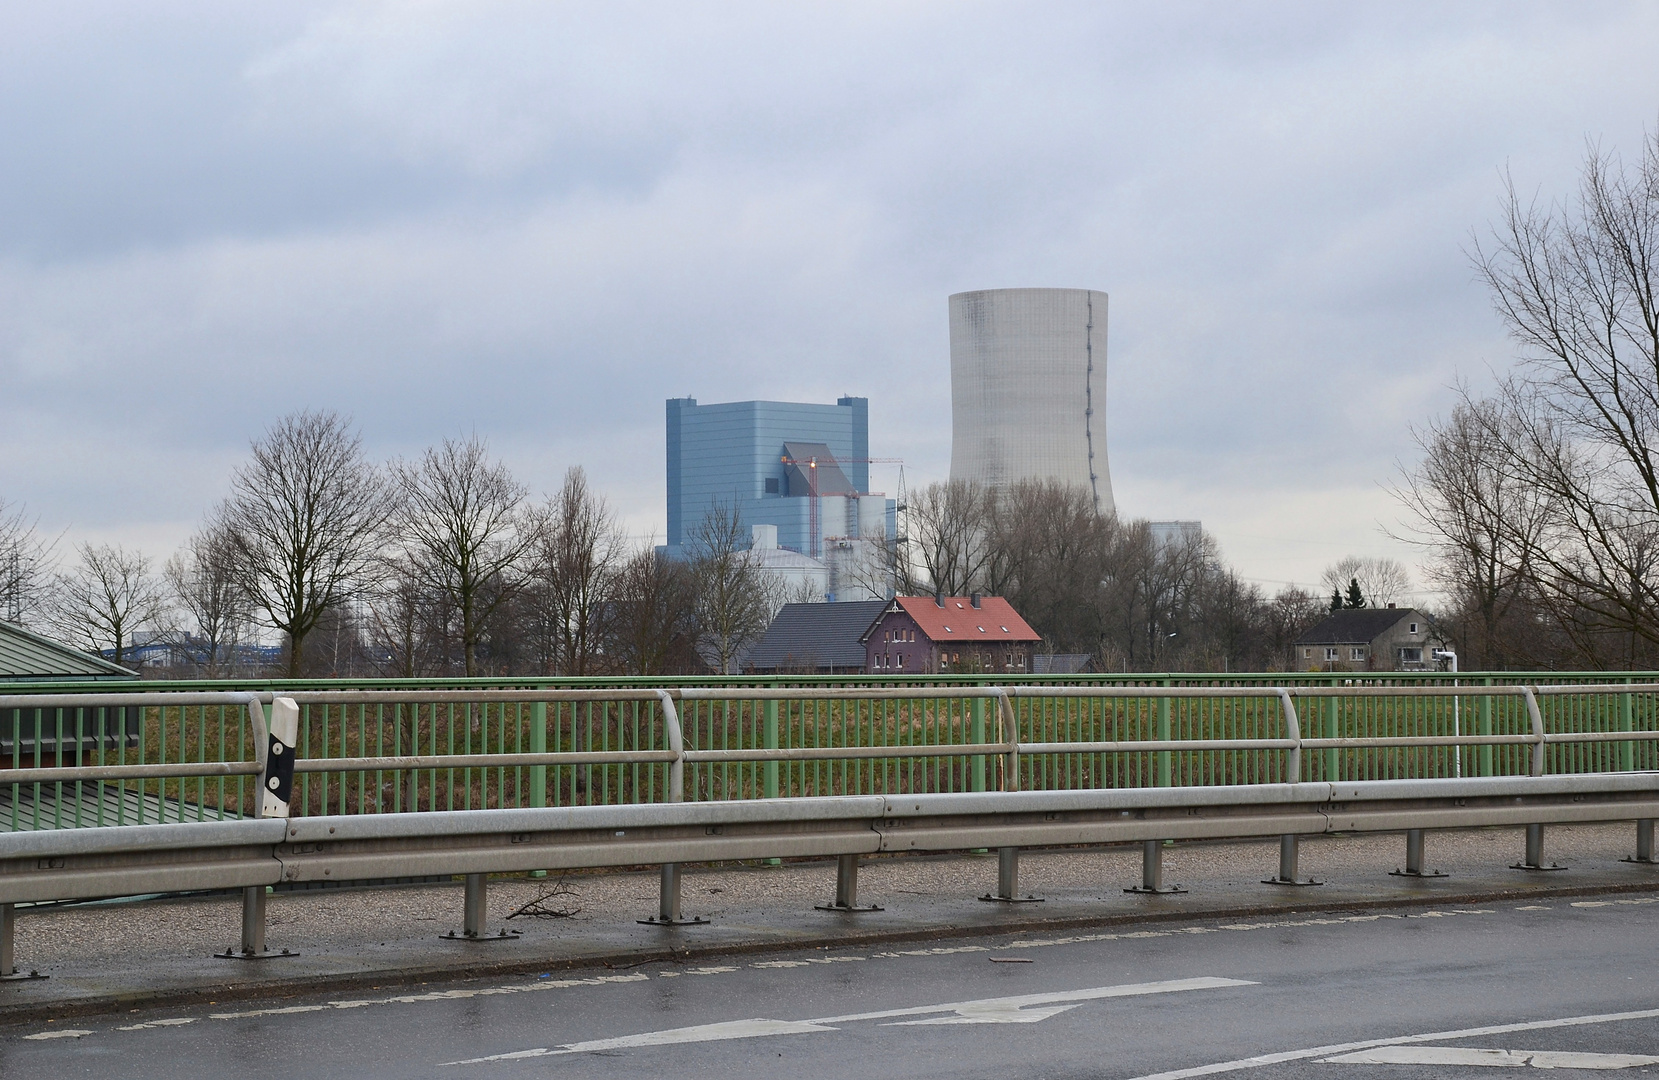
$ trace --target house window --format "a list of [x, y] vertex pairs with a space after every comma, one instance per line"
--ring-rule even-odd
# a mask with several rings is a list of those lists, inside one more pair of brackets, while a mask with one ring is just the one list
[[1417, 634], [1419, 631], [1418, 623], [1414, 622], [1408, 624], [1408, 632], [1411, 634]]
[[1403, 663], [1422, 663], [1422, 649], [1420, 648], [1401, 648], [1399, 651], [1400, 661]]
[[764, 492], [767, 494], [780, 494], [780, 482], [778, 478], [772, 478], [766, 478], [764, 482]]
[[1304, 659], [1308, 659], [1311, 658], [1312, 652], [1311, 648], [1304, 648], [1303, 653]]
[[1339, 649], [1335, 647], [1327, 647], [1325, 650], [1325, 659], [1328, 661], [1337, 661], [1339, 658]]
[[1350, 650], [1350, 659], [1354, 661], [1363, 661], [1365, 658], [1365, 649], [1362, 647], [1355, 647]]

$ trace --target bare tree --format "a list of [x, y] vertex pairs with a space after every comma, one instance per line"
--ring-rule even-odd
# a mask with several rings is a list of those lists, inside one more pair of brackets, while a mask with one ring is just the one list
[[23, 506], [0, 498], [0, 617], [15, 624], [26, 625], [37, 616], [51, 586], [56, 538], [44, 538], [38, 532], [38, 521], [29, 517]]
[[568, 469], [560, 490], [538, 514], [533, 536], [529, 604], [543, 643], [539, 650], [550, 674], [587, 675], [595, 668], [605, 640], [603, 621], [611, 597], [614, 574], [625, 556], [622, 533], [606, 501], [591, 489], [584, 470], [578, 466]]
[[57, 577], [52, 623], [62, 637], [94, 653], [108, 652], [115, 663], [121, 665], [132, 645], [134, 632], [143, 626], [155, 624], [162, 617], [165, 605], [165, 591], [150, 573], [150, 560], [142, 554], [117, 546], [81, 544], [77, 546], [78, 563], [72, 570]]
[[218, 677], [227, 665], [232, 663], [250, 620], [247, 598], [236, 578], [236, 547], [221, 522], [215, 520], [190, 538], [165, 564], [163, 575], [177, 608], [193, 629], [184, 636], [193, 636], [202, 650], [204, 674], [210, 678]]
[[1539, 490], [1555, 507], [1529, 555], [1536, 563], [1535, 578], [1565, 616], [1564, 629], [1579, 636], [1615, 633], [1659, 644], [1659, 578], [1653, 573], [1659, 545], [1659, 335], [1659, 131], [1647, 136], [1635, 167], [1591, 148], [1574, 198], [1546, 205], [1523, 201], [1509, 181], [1503, 215], [1486, 244], [1476, 241], [1470, 254], [1521, 353], [1524, 368], [1501, 388], [1496, 403], [1508, 414], [1501, 462], [1516, 482]]
[[908, 550], [902, 553], [897, 568], [900, 589], [906, 593], [941, 592], [947, 595], [962, 595], [985, 589], [995, 553], [992, 537], [993, 498], [980, 484], [953, 479], [943, 483], [936, 482], [911, 494], [908, 507]]
[[375, 587], [369, 591], [367, 609], [369, 645], [374, 662], [386, 676], [416, 678], [443, 672], [449, 604], [446, 597], [435, 593], [427, 584], [433, 575], [415, 565], [415, 557], [407, 553], [399, 553], [383, 561]]
[[267, 623], [287, 637], [289, 677], [298, 677], [304, 669], [304, 639], [328, 610], [342, 605], [374, 563], [384, 526], [394, 505], [380, 472], [363, 455], [360, 437], [351, 430], [347, 419], [332, 411], [306, 411], [282, 418], [252, 448], [252, 459], [232, 475], [232, 494], [219, 512], [236, 550], [237, 579]]
[[1411, 589], [1411, 580], [1408, 572], [1398, 560], [1383, 557], [1350, 555], [1328, 566], [1321, 574], [1321, 585], [1337, 593], [1345, 593], [1351, 582], [1357, 582], [1367, 606], [1382, 607], [1404, 600]]
[[666, 558], [649, 545], [620, 563], [611, 586], [612, 615], [605, 624], [608, 654], [623, 673], [634, 675], [678, 674], [698, 670], [700, 662], [697, 650], [697, 583], [690, 564]]
[[390, 470], [400, 501], [397, 530], [415, 556], [409, 566], [427, 575], [427, 584], [447, 597], [458, 615], [464, 671], [468, 677], [478, 674], [477, 653], [481, 632], [489, 616], [516, 593], [521, 584], [520, 564], [534, 536], [523, 524], [521, 511], [527, 492], [502, 462], [491, 463], [485, 441], [474, 435], [463, 440], [447, 439], [438, 447], [428, 449], [418, 463], [395, 461]]
[[716, 502], [691, 536], [692, 570], [696, 582], [698, 622], [702, 651], [711, 664], [721, 674], [734, 673], [740, 657], [765, 631], [772, 608], [764, 575], [749, 555], [749, 540], [735, 506]]
[[1431, 554], [1428, 574], [1444, 589], [1454, 613], [1445, 623], [1456, 635], [1466, 665], [1501, 669], [1538, 652], [1534, 644], [1536, 553], [1557, 507], [1544, 489], [1522, 482], [1505, 463], [1505, 451], [1522, 441], [1508, 428], [1514, 417], [1496, 402], [1473, 399], [1466, 386], [1459, 386], [1461, 400], [1448, 417], [1414, 433], [1423, 458], [1393, 489], [1410, 516], [1408, 541], [1424, 546]]

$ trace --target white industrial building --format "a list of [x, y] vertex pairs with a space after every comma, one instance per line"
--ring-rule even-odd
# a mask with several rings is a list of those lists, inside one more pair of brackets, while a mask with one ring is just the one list
[[950, 478], [977, 482], [998, 490], [1023, 480], [1052, 480], [1089, 488], [1101, 512], [1116, 512], [1107, 462], [1105, 412], [1107, 293], [1083, 289], [1021, 288], [965, 292], [949, 296], [953, 434]]

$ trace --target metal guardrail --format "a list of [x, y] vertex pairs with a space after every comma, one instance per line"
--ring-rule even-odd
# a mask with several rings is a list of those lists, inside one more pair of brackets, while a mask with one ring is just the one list
[[[1452, 780], [1277, 784], [1235, 787], [862, 796], [660, 805], [571, 807], [255, 820], [23, 833], [0, 837], [0, 901], [8, 930], [13, 903], [105, 895], [241, 888], [244, 895], [243, 948], [226, 955], [265, 956], [265, 887], [282, 882], [321, 882], [422, 874], [467, 875], [463, 939], [484, 935], [486, 874], [659, 863], [665, 867], [657, 923], [685, 923], [680, 910], [678, 865], [687, 862], [814, 856], [838, 857], [836, 900], [829, 910], [856, 911], [858, 856], [880, 852], [999, 849], [998, 899], [1017, 899], [1017, 853], [1026, 846], [1141, 842], [1150, 860], [1166, 840], [1281, 837], [1281, 866], [1275, 884], [1309, 884], [1296, 874], [1295, 843], [1303, 835], [1489, 826], [1527, 827], [1527, 869], [1547, 869], [1540, 863], [1544, 825], [1637, 820], [1639, 861], [1653, 864], [1653, 819], [1659, 818], [1659, 773]], [[0, 941], [0, 973], [11, 972], [10, 935]]]

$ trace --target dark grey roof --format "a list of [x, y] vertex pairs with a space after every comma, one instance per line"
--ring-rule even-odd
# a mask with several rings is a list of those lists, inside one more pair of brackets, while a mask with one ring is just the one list
[[888, 606], [887, 600], [831, 603], [797, 603], [784, 605], [772, 622], [763, 638], [746, 659], [746, 666], [756, 672], [795, 668], [863, 669], [867, 653], [860, 639]]
[[0, 680], [100, 679], [137, 678], [137, 673], [103, 659], [40, 636], [10, 623], [0, 622]]
[[1295, 645], [1367, 644], [1379, 637], [1401, 621], [1409, 618], [1422, 623], [1427, 623], [1427, 618], [1415, 609], [1381, 608], [1361, 608], [1336, 611], [1297, 638]]

